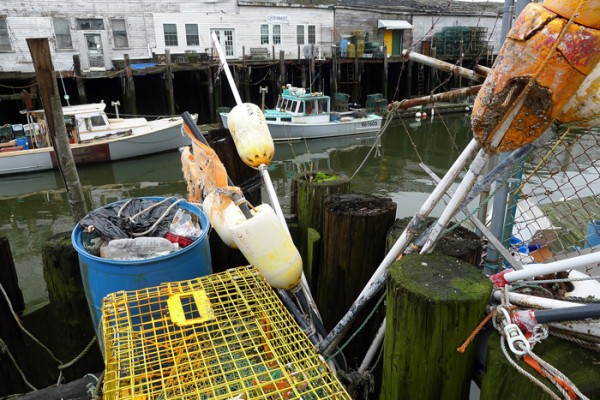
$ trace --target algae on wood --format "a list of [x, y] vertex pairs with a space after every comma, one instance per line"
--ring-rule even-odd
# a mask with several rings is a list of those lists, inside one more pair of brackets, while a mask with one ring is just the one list
[[390, 267], [387, 288], [387, 322], [384, 346], [383, 382], [380, 399], [468, 399], [476, 346], [470, 346], [464, 354], [456, 350], [470, 334], [482, 318], [492, 289], [491, 282], [473, 266], [449, 256], [436, 254], [432, 255], [413, 255], [405, 256]]
[[[312, 255], [309, 255], [309, 248], [314, 238], [310, 236], [309, 228], [314, 229], [318, 234], [322, 234], [324, 206], [325, 202], [331, 195], [348, 193], [350, 187], [350, 183], [348, 177], [333, 173], [323, 172], [319, 172], [314, 174], [302, 174], [295, 177], [292, 183], [292, 189], [291, 212], [297, 214], [298, 225], [300, 229], [299, 236], [299, 250], [305, 265], [312, 265], [311, 270], [305, 269], [305, 274], [312, 290], [316, 292], [316, 287], [318, 279], [318, 273], [321, 268], [321, 256], [318, 247], [312, 250]], [[312, 263], [309, 262], [309, 257], [312, 257]]]

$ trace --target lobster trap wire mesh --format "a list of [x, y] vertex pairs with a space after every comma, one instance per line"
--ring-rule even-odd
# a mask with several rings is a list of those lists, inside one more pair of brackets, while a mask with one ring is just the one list
[[597, 129], [570, 131], [545, 146], [536, 149], [519, 165], [509, 183], [511, 189], [509, 199], [508, 215], [504, 237], [507, 243], [512, 234], [524, 242], [533, 255], [541, 249], [545, 250], [543, 257], [531, 261], [539, 262], [557, 258], [565, 258], [600, 250], [596, 246], [600, 232], [595, 232], [597, 223], [600, 218], [600, 148], [600, 133]]
[[134, 291], [113, 293], [104, 298], [102, 329], [104, 339], [106, 372], [103, 389], [105, 399], [209, 399], [213, 398], [326, 399], [349, 399], [348, 394], [262, 276], [253, 267], [240, 267], [225, 272], [187, 281], [168, 283], [155, 287]]

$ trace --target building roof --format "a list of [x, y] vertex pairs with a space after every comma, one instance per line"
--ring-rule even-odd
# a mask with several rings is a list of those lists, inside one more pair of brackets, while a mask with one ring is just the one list
[[395, 10], [404, 12], [431, 13], [440, 14], [438, 13], [477, 15], [483, 12], [496, 14], [502, 11], [502, 3], [481, 1], [477, 2], [468, 2], [452, 0], [338, 0], [336, 5], [351, 7], [366, 7], [373, 8], [373, 6], [384, 8], [387, 10]]

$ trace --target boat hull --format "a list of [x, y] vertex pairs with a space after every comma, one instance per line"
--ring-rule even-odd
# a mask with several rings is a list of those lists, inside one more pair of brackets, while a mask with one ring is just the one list
[[[337, 121], [332, 121], [321, 123], [302, 123], [271, 121], [267, 122], [273, 141], [286, 141], [306, 139], [312, 139], [352, 135], [380, 131], [382, 124], [382, 117], [372, 114], [365, 117], [357, 118], [347, 117], [347, 120], [343, 118]], [[220, 115], [224, 126], [228, 128], [228, 113], [221, 113]]]
[[[191, 138], [181, 133], [182, 121], [180, 117], [167, 120], [162, 120], [150, 122], [149, 127], [146, 131], [119, 137], [92, 141], [84, 143], [70, 145], [75, 163], [79, 165], [119, 160], [167, 151], [191, 144]], [[58, 163], [53, 148], [44, 148], [12, 151], [0, 153], [0, 176], [48, 170], [57, 168]]]

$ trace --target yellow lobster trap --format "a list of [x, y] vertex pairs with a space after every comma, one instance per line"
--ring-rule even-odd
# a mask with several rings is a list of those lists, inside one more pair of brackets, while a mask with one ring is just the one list
[[155, 287], [134, 291], [113, 293], [105, 297], [102, 308], [103, 316], [100, 335], [103, 341], [106, 369], [103, 390], [105, 399], [161, 400], [172, 399], [251, 399], [256, 398], [279, 399], [349, 399], [348, 394], [262, 276], [253, 267], [240, 267], [225, 272], [187, 281], [168, 283]]

